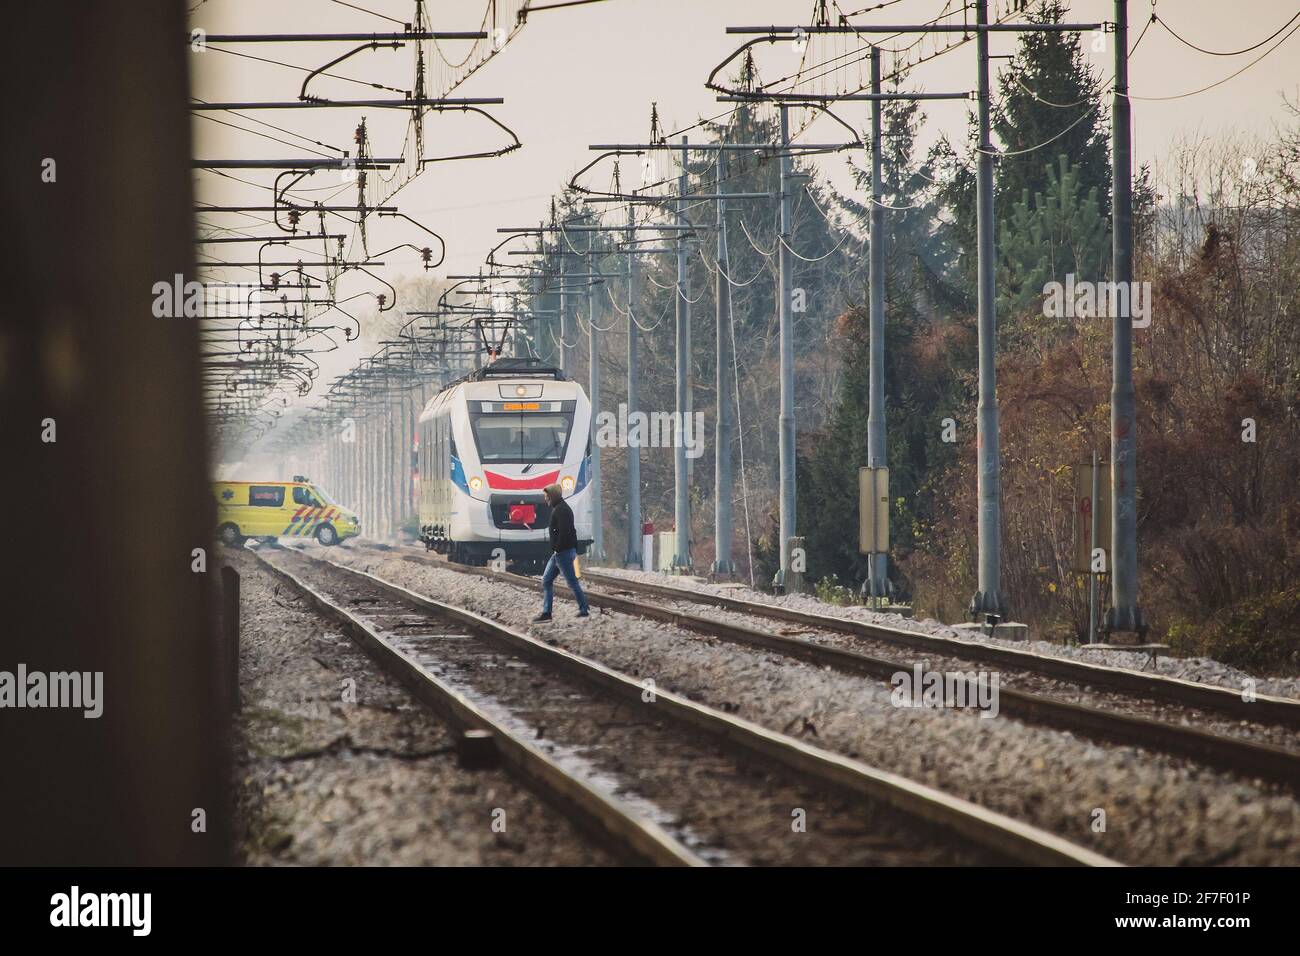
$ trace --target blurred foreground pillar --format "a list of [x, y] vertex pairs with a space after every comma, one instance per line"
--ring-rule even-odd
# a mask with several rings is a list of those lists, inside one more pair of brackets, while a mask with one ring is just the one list
[[[229, 859], [228, 724], [221, 706], [216, 633], [208, 605], [218, 567], [209, 539], [213, 524], [197, 343], [198, 319], [154, 317], [154, 283], [194, 279], [187, 65], [188, 50], [184, 3], [141, 0], [129, 4], [19, 4], [8, 10], [11, 43], [1, 67], [10, 100], [0, 181], [5, 307], [0, 317], [0, 389], [5, 570], [0, 673], [71, 672], [102, 676], [101, 716], [87, 718], [85, 708], [0, 707], [0, 746], [5, 768], [0, 794], [0, 864], [194, 864]], [[200, 547], [207, 571], [193, 570]]]

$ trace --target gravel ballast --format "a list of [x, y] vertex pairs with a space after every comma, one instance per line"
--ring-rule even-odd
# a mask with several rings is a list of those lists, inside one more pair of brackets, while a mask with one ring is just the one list
[[[794, 610], [965, 640], [979, 641], [1113, 667], [1136, 669], [1145, 661], [1145, 655], [1126, 651], [1094, 650], [1042, 641], [1010, 640], [988, 635], [976, 629], [959, 630], [932, 619], [915, 620], [894, 614], [877, 612], [862, 606], [845, 606], [826, 603], [809, 594], [774, 595], [752, 589], [718, 585], [688, 576], [670, 576], [629, 569], [600, 567], [599, 573], [657, 585], [676, 587], [753, 602], [787, 607]], [[1152, 670], [1159, 674], [1228, 688], [1240, 692], [1248, 681], [1253, 682], [1255, 693], [1300, 699], [1300, 677], [1269, 677], [1254, 675], [1210, 658], [1161, 656]]]
[[[1214, 712], [1162, 700], [1140, 697], [1054, 678], [1030, 671], [998, 666], [999, 686], [1101, 709], [1179, 725], [1191, 726], [1209, 732], [1300, 751], [1300, 733], [1285, 726], [1236, 719]], [[968, 658], [918, 651], [855, 634], [816, 629], [684, 601], [669, 601], [656, 597], [637, 596], [656, 605], [706, 619], [739, 625], [895, 662], [905, 671], [920, 662], [926, 671], [971, 673], [989, 668], [989, 664]]]
[[498, 769], [467, 771], [457, 763], [451, 730], [410, 698], [409, 694], [247, 553], [226, 551], [224, 557], [241, 574], [241, 689], [243, 704], [236, 735], [236, 796], [241, 854], [249, 865], [588, 865], [613, 863], [611, 856], [577, 832], [566, 818]]
[[706, 638], [643, 619], [613, 613], [577, 620], [572, 601], [560, 591], [554, 623], [531, 625], [540, 603], [540, 589], [480, 577], [363, 548], [342, 548], [327, 555], [438, 599], [465, 607], [556, 642], [560, 646], [694, 699], [1030, 822], [1124, 862], [1167, 865], [1286, 864], [1300, 863], [1300, 805], [1290, 793], [1189, 764], [1184, 760], [1131, 747], [1096, 744], [1065, 732], [1030, 726], [1008, 718], [980, 719], [963, 710], [894, 707], [889, 684], [816, 668], [775, 654]]
[[634, 703], [466, 629], [457, 622], [428, 613], [379, 589], [369, 579], [322, 562], [312, 562], [288, 551], [276, 551], [269, 559], [337, 604], [348, 608], [395, 646], [521, 739], [529, 741], [572, 775], [613, 796], [659, 826], [702, 859], [714, 865], [958, 865], [1006, 863], [1006, 857], [970, 846], [885, 806], [869, 804], [781, 766], [725, 746], [672, 718], [643, 699]]

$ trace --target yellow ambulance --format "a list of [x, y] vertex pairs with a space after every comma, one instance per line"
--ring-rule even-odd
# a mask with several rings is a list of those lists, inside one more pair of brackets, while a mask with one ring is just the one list
[[353, 512], [337, 504], [319, 487], [303, 476], [295, 476], [293, 481], [217, 481], [213, 485], [217, 511], [217, 539], [228, 546], [241, 547], [249, 537], [272, 541], [280, 537], [314, 538], [323, 545], [331, 546], [360, 533], [360, 518]]

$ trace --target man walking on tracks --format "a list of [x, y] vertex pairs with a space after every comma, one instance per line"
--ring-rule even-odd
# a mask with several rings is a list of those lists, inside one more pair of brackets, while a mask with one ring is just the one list
[[546, 622], [552, 619], [555, 579], [562, 572], [578, 603], [579, 609], [578, 617], [589, 617], [589, 606], [581, 585], [575, 574], [575, 567], [577, 536], [572, 510], [563, 499], [559, 484], [550, 484], [543, 491], [552, 510], [549, 525], [550, 544], [553, 552], [548, 562], [543, 575], [544, 600], [542, 612], [533, 622]]

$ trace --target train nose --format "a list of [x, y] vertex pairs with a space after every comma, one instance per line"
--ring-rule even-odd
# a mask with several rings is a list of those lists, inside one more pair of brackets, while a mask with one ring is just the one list
[[513, 504], [509, 506], [508, 519], [511, 523], [528, 525], [532, 525], [536, 523], [536, 506], [532, 504]]

